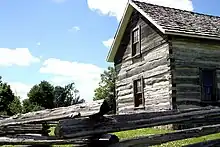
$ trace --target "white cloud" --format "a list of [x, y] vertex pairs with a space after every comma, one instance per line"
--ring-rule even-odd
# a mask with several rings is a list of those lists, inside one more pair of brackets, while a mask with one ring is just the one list
[[41, 45], [41, 42], [37, 42], [36, 45], [39, 46]]
[[[87, 0], [88, 4], [88, 6], [91, 10], [96, 11], [101, 14], [104, 15], [112, 16], [116, 17], [119, 22], [123, 14], [125, 7], [127, 3], [127, 0]], [[190, 10], [190, 11], [193, 10], [193, 5], [191, 0], [141, 0], [139, 1], [144, 1], [146, 2], [155, 4], [160, 5], [177, 8], [179, 9]]]
[[108, 39], [107, 41], [103, 41], [103, 44], [108, 48], [110, 48], [112, 44], [114, 39], [112, 38]]
[[53, 84], [58, 85], [62, 85], [67, 84], [73, 82], [76, 84], [76, 88], [80, 91], [81, 98], [83, 98], [87, 101], [92, 101], [92, 100], [94, 93], [94, 89], [97, 88], [99, 80], [100, 80], [100, 75], [103, 71], [103, 69], [95, 65], [75, 62], [63, 61], [59, 59], [51, 58], [50, 58], [43, 63], [43, 67], [40, 69], [40, 73], [49, 74], [53, 75], [53, 76], [50, 80]]
[[21, 100], [23, 100], [27, 98], [27, 93], [29, 92], [33, 85], [29, 85], [19, 82], [8, 82], [8, 83], [10, 86], [12, 90], [16, 96], [20, 96], [21, 98]]
[[72, 32], [76, 32], [80, 31], [80, 27], [78, 26], [74, 26], [67, 31]]
[[36, 57], [34, 57], [31, 53], [28, 48], [17, 48], [13, 49], [5, 48], [0, 48], [0, 66], [10, 66], [14, 65], [23, 66], [28, 66], [32, 63], [36, 63], [40, 62], [40, 59]]

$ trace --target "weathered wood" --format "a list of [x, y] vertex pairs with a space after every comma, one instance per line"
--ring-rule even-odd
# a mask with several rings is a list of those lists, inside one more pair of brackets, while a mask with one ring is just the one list
[[185, 66], [187, 67], [182, 66], [184, 67], [178, 66], [177, 66], [174, 71], [174, 74], [177, 76], [198, 76], [199, 74], [199, 69], [197, 67], [193, 68], [189, 67]]
[[79, 116], [87, 116], [98, 112], [99, 110], [99, 109], [91, 111], [92, 108], [95, 107], [100, 107], [102, 103], [102, 101], [94, 101], [96, 102], [79, 104], [67, 107], [63, 107], [59, 108], [42, 110], [43, 111], [32, 112], [24, 114], [20, 114], [9, 118], [3, 119], [5, 120], [0, 120], [0, 127], [11, 125], [16, 125], [28, 123], [38, 123], [48, 121], [54, 121], [67, 118], [71, 118]]
[[119, 142], [119, 138], [115, 135], [109, 134], [105, 134], [103, 135], [97, 136], [94, 138], [95, 137], [91, 138], [90, 139], [90, 143], [87, 144], [88, 147], [108, 147], [113, 144], [115, 144]]
[[[163, 35], [153, 26], [149, 22], [149, 21], [141, 17], [142, 16], [138, 12], [134, 12], [131, 17], [131, 19], [126, 28], [119, 47], [121, 49], [117, 51], [114, 61], [117, 75], [116, 85], [118, 109], [119, 114], [122, 110], [131, 111], [135, 111], [131, 104], [133, 100], [133, 88], [132, 86], [133, 80], [139, 78], [143, 76], [144, 84], [153, 86], [149, 89], [157, 87], [153, 85], [158, 82], [160, 83], [164, 81], [169, 81], [170, 77], [165, 75], [170, 75], [170, 70], [168, 57], [169, 49], [169, 45], [167, 41], [167, 37]], [[140, 35], [141, 56], [137, 58], [132, 58], [132, 39], [131, 34], [132, 30], [137, 27], [141, 28]], [[156, 94], [156, 92], [152, 91], [147, 91], [145, 88], [143, 96], [147, 99], [154, 99], [156, 96], [158, 99], [157, 104], [159, 101], [163, 101], [163, 95]], [[145, 105], [146, 109], [152, 109], [152, 107], [148, 105]], [[170, 83], [166, 83], [166, 87], [170, 87]], [[163, 109], [167, 109], [165, 105]], [[166, 93], [170, 93], [167, 90]], [[168, 109], [171, 107], [168, 105]], [[152, 97], [147, 97], [149, 95]]]
[[173, 78], [174, 82], [174, 83], [179, 84], [183, 84], [181, 83], [188, 84], [192, 84], [199, 85], [200, 84], [199, 81], [200, 83], [199, 76], [177, 76]]
[[[105, 119], [103, 121], [97, 122], [92, 121], [87, 118], [83, 119], [69, 119], [61, 121], [60, 122], [56, 129], [56, 133], [55, 134], [60, 137], [69, 138], [74, 137], [87, 136], [97, 134], [101, 134], [105, 133], [123, 131], [132, 129], [136, 129], [155, 126], [156, 126], [179, 123], [186, 121], [193, 121], [202, 116], [205, 117], [215, 116], [219, 116], [220, 109], [219, 108], [215, 109], [201, 109], [198, 111], [193, 111], [178, 112], [172, 111], [172, 113], [168, 115], [164, 115], [160, 116], [160, 115], [155, 116], [155, 113], [140, 113], [139, 115], [133, 114], [125, 115], [121, 115], [111, 116], [111, 118]], [[149, 117], [150, 115], [154, 117]], [[164, 113], [167, 114], [167, 112]]]
[[130, 139], [122, 140], [118, 143], [111, 146], [109, 147], [129, 147], [144, 146], [148, 146], [157, 145], [165, 143], [172, 141], [180, 140], [185, 139], [196, 137], [205, 136], [205, 135], [214, 134], [220, 132], [220, 126], [219, 124], [217, 125], [213, 125], [200, 127], [189, 129], [182, 130], [170, 133], [160, 134], [156, 135], [152, 135], [144, 137], [139, 137]]
[[198, 143], [187, 145], [181, 147], [219, 147], [220, 145], [220, 139], [215, 139], [217, 140], [211, 140]]
[[14, 134], [21, 134], [30, 133], [39, 134], [43, 133], [43, 128], [42, 124], [22, 124], [24, 125], [10, 126], [0, 127], [0, 136]]
[[0, 137], [0, 145], [56, 145], [73, 144], [85, 144], [90, 143], [89, 139], [58, 139], [55, 137], [36, 136], [30, 135], [14, 135], [16, 136]]

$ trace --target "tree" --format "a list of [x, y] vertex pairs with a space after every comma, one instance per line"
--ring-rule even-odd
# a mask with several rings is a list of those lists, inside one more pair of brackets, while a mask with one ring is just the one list
[[11, 86], [6, 83], [2, 82], [1, 76], [0, 78], [0, 112], [5, 113], [7, 113], [7, 115], [12, 115], [12, 112], [11, 114], [9, 104], [13, 101], [15, 97], [13, 92], [12, 91], [10, 87]]
[[99, 83], [99, 87], [95, 89], [95, 95], [93, 99], [93, 100], [97, 100], [104, 99], [110, 95], [110, 94], [114, 94], [115, 92], [115, 82], [116, 76], [115, 69], [112, 67], [108, 67], [108, 69], [104, 71], [101, 75], [101, 81]]
[[101, 81], [99, 83], [99, 87], [93, 92], [95, 92], [93, 100], [98, 100], [105, 99], [105, 100], [109, 106], [112, 110], [111, 114], [116, 112], [116, 108], [115, 93], [115, 87], [116, 73], [114, 67], [108, 67], [108, 69], [104, 71], [101, 75]]
[[30, 103], [40, 106], [47, 109], [51, 109], [54, 108], [54, 89], [53, 84], [52, 86], [49, 82], [45, 81], [41, 81], [40, 84], [36, 85], [33, 86], [29, 92], [28, 95]]
[[64, 92], [65, 90], [66, 89], [60, 86], [56, 86], [54, 89], [54, 98], [55, 96], [54, 101], [55, 107], [64, 107], [64, 102], [66, 98], [66, 94]]
[[23, 104], [22, 113], [34, 112], [35, 111], [43, 110], [44, 108], [40, 106], [36, 103], [29, 102], [31, 101], [29, 99], [25, 99], [24, 101], [23, 99]]
[[65, 86], [66, 87], [57, 86], [56, 85], [54, 93], [55, 97], [55, 103], [56, 107], [66, 107], [72, 105], [81, 103], [85, 102], [84, 99], [80, 99], [79, 91], [75, 88], [75, 84], [73, 83], [71, 83]]
[[10, 111], [12, 114], [13, 115], [20, 113], [22, 113], [22, 106], [20, 101], [20, 97], [15, 96], [14, 100], [10, 103], [9, 107], [10, 109]]

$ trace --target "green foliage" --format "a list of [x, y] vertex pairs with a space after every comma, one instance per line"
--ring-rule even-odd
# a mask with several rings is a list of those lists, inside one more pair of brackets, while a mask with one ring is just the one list
[[60, 86], [56, 86], [54, 90], [54, 94], [55, 100], [54, 101], [55, 107], [64, 107], [65, 103], [64, 105], [64, 102], [66, 98], [66, 94], [64, 92], [65, 90], [66, 89]]
[[32, 87], [28, 94], [29, 100], [32, 104], [37, 104], [42, 107], [47, 109], [51, 109], [54, 108], [54, 102], [53, 104], [54, 98], [54, 89], [53, 84], [52, 86], [49, 82], [45, 81], [41, 81], [40, 84], [36, 85]]
[[99, 87], [93, 92], [95, 92], [95, 96], [94, 96], [93, 100], [98, 100], [105, 99], [109, 107], [111, 108], [111, 112], [108, 113], [113, 114], [111, 113], [115, 114], [116, 112], [116, 108], [115, 91], [115, 87], [116, 73], [114, 68], [112, 67], [108, 67], [108, 69], [104, 71], [105, 72], [101, 74], [101, 81], [99, 83]]
[[64, 107], [72, 105], [81, 103], [85, 102], [84, 99], [80, 99], [79, 91], [75, 88], [75, 84], [73, 83], [71, 83], [65, 86], [66, 87], [56, 86], [55, 89], [54, 94], [55, 98], [55, 102], [54, 102], [56, 107]]
[[79, 92], [75, 87], [74, 83], [69, 84], [64, 87], [59, 86], [55, 86], [55, 88], [53, 85], [46, 81], [42, 81], [41, 83], [32, 87], [28, 94], [29, 99], [24, 101], [23, 104], [24, 109], [23, 111], [24, 113], [36, 110], [40, 110], [43, 108], [47, 109], [51, 109], [57, 107], [64, 107], [84, 102], [84, 100], [82, 99], [80, 99]]
[[15, 97], [13, 92], [12, 91], [10, 87], [11, 86], [6, 83], [2, 82], [1, 77], [0, 78], [0, 112], [4, 112], [5, 113], [6, 111], [7, 115], [12, 115], [12, 113], [10, 111], [9, 104], [13, 101]]
[[29, 99], [25, 99], [24, 101], [23, 99], [23, 108], [22, 113], [26, 113], [36, 111], [43, 110], [44, 108], [35, 103], [31, 103]]
[[99, 82], [99, 86], [96, 90], [95, 88], [95, 95], [93, 99], [93, 100], [97, 100], [104, 99], [110, 96], [110, 95], [114, 95], [115, 89], [115, 85], [116, 73], [114, 68], [112, 67], [108, 67], [108, 69], [104, 71], [105, 72], [101, 74], [101, 81]]
[[20, 100], [20, 98], [16, 96], [15, 96], [14, 100], [9, 104], [10, 112], [14, 115], [20, 113], [22, 113], [22, 106]]

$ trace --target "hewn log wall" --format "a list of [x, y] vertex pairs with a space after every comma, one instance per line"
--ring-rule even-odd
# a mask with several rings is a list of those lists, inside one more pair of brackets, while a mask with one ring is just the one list
[[[168, 58], [169, 52], [169, 43], [167, 42], [167, 38], [158, 33], [154, 27], [150, 25], [150, 23], [142, 17], [141, 17], [139, 13], [134, 13], [131, 18], [120, 45], [119, 50], [116, 55], [115, 61], [115, 65], [117, 74], [116, 89], [117, 97], [117, 105], [118, 113], [124, 113], [146, 111], [156, 111], [172, 109], [171, 90], [171, 73], [169, 64], [170, 62]], [[141, 77], [143, 75], [144, 83], [144, 88], [145, 106], [140, 109], [134, 109], [133, 90], [133, 80]], [[132, 58], [131, 45], [131, 36], [130, 36], [132, 29], [140, 25], [141, 27], [141, 48], [142, 56], [139, 58]]]
[[217, 96], [219, 100], [220, 76], [220, 42], [215, 41], [191, 39], [187, 38], [173, 37], [172, 40], [172, 49], [173, 53], [169, 56], [175, 60], [174, 63], [175, 68], [173, 71], [173, 80], [176, 86], [175, 91], [176, 89], [176, 103], [178, 109], [194, 108], [202, 106], [201, 99], [201, 95], [200, 72], [200, 68], [209, 68], [216, 69], [217, 81]]

